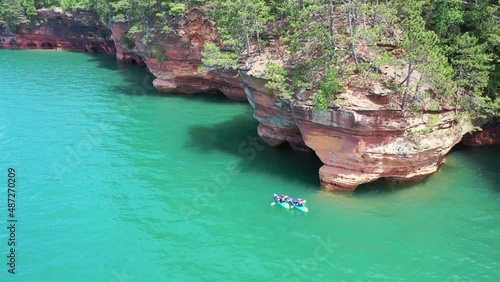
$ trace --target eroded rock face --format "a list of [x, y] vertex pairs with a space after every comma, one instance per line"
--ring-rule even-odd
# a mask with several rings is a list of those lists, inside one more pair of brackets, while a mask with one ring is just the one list
[[480, 146], [485, 145], [500, 144], [500, 122], [496, 122], [498, 123], [493, 123], [487, 124], [483, 127], [481, 131], [478, 131], [464, 135], [463, 140], [462, 138], [462, 143], [469, 146]]
[[269, 95], [269, 90], [264, 86], [267, 82], [265, 79], [242, 73], [241, 75], [244, 81], [243, 85], [249, 102], [254, 109], [254, 116], [260, 123], [258, 127], [258, 135], [270, 146], [275, 147], [287, 142], [296, 150], [311, 151], [311, 149], [304, 143], [302, 135], [294, 119], [293, 113], [290, 105], [282, 101], [278, 101]]
[[[348, 104], [327, 110], [313, 110], [311, 101], [305, 96], [289, 102], [275, 98], [264, 85], [268, 82], [262, 78], [262, 66], [265, 60], [251, 62], [248, 71], [210, 72], [205, 74], [198, 71], [201, 61], [201, 52], [206, 42], [220, 43], [215, 26], [205, 18], [200, 10], [193, 8], [179, 22], [175, 34], [164, 35], [158, 34], [145, 45], [141, 34], [134, 35], [130, 40], [124, 39], [129, 27], [124, 23], [111, 23], [113, 44], [107, 35], [106, 28], [93, 12], [77, 11], [70, 15], [61, 11], [40, 10], [38, 15], [42, 24], [36, 29], [23, 28], [16, 34], [0, 34], [0, 48], [51, 49], [114, 53], [116, 48], [117, 59], [124, 63], [145, 64], [156, 77], [153, 84], [161, 92], [192, 94], [221, 92], [228, 97], [235, 100], [248, 101], [254, 109], [254, 117], [260, 122], [258, 133], [267, 144], [275, 147], [287, 141], [295, 150], [314, 151], [324, 164], [319, 171], [320, 182], [323, 187], [334, 190], [351, 191], [361, 184], [384, 178], [398, 181], [419, 180], [436, 171], [445, 161], [446, 154], [471, 128], [456, 121], [453, 109], [419, 115], [405, 113], [389, 105], [391, 91], [379, 85], [363, 89], [351, 87], [343, 95]], [[465, 138], [464, 142], [479, 144], [498, 142], [500, 134], [497, 127]]]
[[[351, 191], [361, 184], [384, 178], [397, 181], [417, 181], [434, 172], [445, 162], [445, 156], [454, 145], [460, 141], [462, 135], [470, 129], [467, 125], [463, 125], [455, 120], [455, 116], [453, 110], [444, 110], [438, 113], [425, 113], [421, 115], [405, 115], [402, 111], [389, 107], [387, 99], [379, 100], [374, 103], [370, 89], [358, 89], [355, 94], [349, 90], [345, 97], [355, 97], [349, 100], [351, 105], [337, 109], [313, 110], [309, 101], [296, 101], [289, 104], [265, 94], [269, 91], [264, 86], [266, 81], [252, 76], [242, 75], [244, 84], [250, 104], [255, 108], [254, 116], [260, 123], [258, 132], [265, 142], [272, 146], [276, 146], [286, 141], [299, 149], [312, 148], [324, 164], [319, 171], [321, 186], [332, 190]], [[431, 115], [437, 115], [432, 118], [439, 123], [430, 125]]]
[[[115, 24], [111, 23], [111, 32], [112, 32], [111, 36], [114, 42], [116, 51], [116, 57], [118, 62], [126, 64], [135, 64], [144, 65], [145, 63], [142, 57], [136, 54], [128, 48], [124, 42], [127, 42], [124, 39], [129, 29], [123, 25], [119, 24]], [[131, 40], [129, 44], [133, 43]]]
[[[177, 30], [175, 34], [163, 35], [156, 35], [149, 44], [144, 44], [140, 33], [133, 38], [133, 47], [129, 48], [121, 42], [128, 29], [127, 25], [123, 23], [112, 23], [113, 38], [117, 48], [117, 59], [126, 63], [128, 58], [134, 59], [139, 53], [148, 68], [156, 77], [153, 84], [160, 92], [191, 94], [210, 93], [221, 92], [229, 98], [235, 100], [246, 101], [246, 96], [241, 85], [242, 81], [237, 71], [225, 72], [210, 72], [206, 74], [199, 72], [198, 68], [201, 64], [201, 52], [206, 42], [220, 43], [217, 31], [214, 25], [203, 17], [203, 13], [195, 7], [187, 12], [186, 16], [179, 19]], [[158, 60], [160, 52], [165, 56], [165, 60]]]
[[106, 26], [100, 20], [96, 12], [85, 10], [76, 10], [69, 12], [64, 12], [59, 9], [52, 10], [48, 9], [41, 9], [37, 11], [37, 21], [40, 23], [38, 27], [32, 26], [21, 26], [16, 33], [10, 33], [0, 31], [0, 48], [25, 49], [49, 49], [104, 53], [115, 54], [114, 43], [110, 37], [110, 33]]
[[[151, 43], [144, 45], [140, 34], [136, 34], [133, 40], [135, 46], [130, 49], [121, 42], [127, 30], [126, 25], [116, 23], [112, 25], [113, 35], [117, 48], [117, 58], [123, 62], [140, 54], [145, 64], [157, 78], [153, 85], [161, 92], [183, 93], [187, 94], [221, 92], [231, 99], [248, 101], [254, 109], [254, 117], [259, 121], [258, 134], [269, 146], [277, 146], [287, 141], [295, 150], [314, 151], [324, 164], [319, 171], [320, 182], [323, 187], [334, 190], [351, 191], [361, 184], [384, 178], [397, 181], [406, 181], [419, 180], [436, 171], [445, 161], [445, 156], [470, 128], [456, 121], [453, 109], [419, 115], [413, 114], [405, 114], [400, 110], [389, 105], [391, 91], [380, 85], [362, 89], [351, 86], [343, 96], [350, 105], [328, 110], [314, 110], [306, 95], [291, 102], [287, 102], [274, 97], [265, 86], [267, 81], [262, 77], [263, 67], [269, 58], [267, 53], [262, 59], [253, 58], [247, 71], [235, 72], [211, 72], [204, 74], [199, 72], [198, 68], [201, 63], [201, 52], [206, 41], [219, 43], [217, 32], [212, 23], [204, 19], [202, 12], [195, 8], [189, 11], [186, 18], [181, 20], [177, 34], [166, 36], [156, 36]], [[161, 62], [157, 60], [159, 49], [167, 57], [166, 62]], [[274, 60], [286, 57], [279, 53]]]
[[327, 188], [337, 190], [353, 190], [360, 184], [370, 182], [380, 178], [402, 181], [420, 180], [437, 170], [445, 161], [445, 156], [449, 151], [460, 139], [465, 130], [459, 125], [455, 125], [453, 112], [444, 112], [439, 114], [440, 122], [427, 134], [411, 135], [409, 128], [425, 127], [427, 122], [425, 118], [404, 116], [399, 112], [394, 111], [353, 109], [322, 111], [312, 111], [305, 107], [297, 106], [294, 111], [298, 125], [304, 138], [304, 142], [315, 151], [325, 165], [319, 170], [321, 185]]

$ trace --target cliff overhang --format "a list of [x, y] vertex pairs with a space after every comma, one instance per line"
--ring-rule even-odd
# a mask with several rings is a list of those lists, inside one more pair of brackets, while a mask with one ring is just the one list
[[[339, 97], [345, 102], [322, 110], [315, 109], [309, 96], [300, 94], [292, 100], [284, 100], [277, 96], [270, 95], [263, 74], [263, 68], [267, 60], [283, 61], [288, 55], [278, 39], [271, 39], [270, 45], [282, 50], [272, 53], [266, 49], [261, 53], [244, 58], [245, 70], [217, 71], [205, 73], [198, 71], [202, 63], [201, 54], [205, 43], [212, 42], [221, 45], [217, 30], [213, 23], [204, 18], [203, 12], [197, 8], [191, 8], [181, 20], [177, 29], [171, 34], [158, 34], [146, 42], [140, 33], [128, 34], [130, 26], [126, 23], [112, 22], [108, 24], [110, 32], [94, 12], [78, 11], [70, 13], [60, 11], [40, 10], [38, 17], [44, 19], [39, 27], [23, 27], [15, 34], [0, 34], [0, 47], [6, 48], [71, 50], [89, 52], [116, 53], [117, 60], [124, 64], [131, 63], [145, 65], [157, 78], [152, 82], [158, 91], [183, 94], [222, 93], [232, 100], [248, 101], [254, 110], [254, 116], [260, 123], [257, 130], [260, 137], [270, 146], [278, 146], [287, 141], [295, 150], [313, 151], [324, 164], [319, 171], [320, 184], [328, 190], [353, 191], [358, 185], [382, 178], [394, 181], [418, 181], [436, 171], [446, 161], [446, 155], [454, 145], [461, 141], [463, 135], [473, 130], [472, 124], [457, 117], [455, 109], [443, 107], [429, 111], [414, 112], [401, 110], [394, 106], [392, 99], [396, 94], [378, 84], [361, 87], [350, 85]], [[492, 144], [500, 141], [497, 122], [481, 133], [466, 135], [463, 142], [470, 145]]]
[[16, 32], [0, 31], [0, 48], [19, 49], [47, 49], [77, 51], [86, 52], [115, 54], [114, 43], [111, 38], [109, 29], [102, 22], [95, 11], [80, 9], [69, 11], [65, 11], [57, 8], [55, 9], [42, 9], [38, 10], [34, 21], [39, 24], [26, 24], [19, 26]]

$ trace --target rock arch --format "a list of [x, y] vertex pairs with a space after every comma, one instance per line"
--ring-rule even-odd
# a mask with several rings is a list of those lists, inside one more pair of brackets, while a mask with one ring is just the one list
[[36, 43], [32, 42], [30, 42], [26, 44], [25, 47], [30, 49], [34, 49], [38, 47]]
[[54, 49], [54, 45], [52, 43], [48, 42], [42, 42], [40, 46], [43, 49]]
[[133, 58], [126, 58], [124, 61], [125, 64], [130, 64], [134, 65], [138, 64], [137, 60], [136, 60]]
[[107, 53], [106, 49], [101, 46], [97, 45], [93, 45], [92, 47], [91, 45], [90, 51], [94, 53]]

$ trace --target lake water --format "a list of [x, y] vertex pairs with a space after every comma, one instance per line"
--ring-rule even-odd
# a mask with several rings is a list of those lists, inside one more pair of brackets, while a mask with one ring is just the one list
[[[475, 148], [461, 147], [454, 149], [442, 169], [421, 183], [396, 185], [380, 182], [361, 186], [354, 194], [339, 194], [327, 192], [320, 188], [317, 172], [321, 164], [316, 155], [292, 151], [289, 147], [269, 148], [259, 141], [249, 104], [233, 102], [221, 96], [158, 95], [151, 85], [152, 77], [144, 68], [118, 65], [112, 56], [50, 51], [24, 51], [0, 50], [0, 183], [0, 281], [343, 281], [497, 281], [500, 277], [500, 175], [497, 166], [500, 151], [498, 146]], [[307, 199], [308, 215], [271, 205], [273, 192]], [[7, 194], [8, 168], [15, 168], [16, 180], [14, 218], [9, 217]], [[15, 275], [9, 273], [10, 235], [8, 219], [15, 219]]]

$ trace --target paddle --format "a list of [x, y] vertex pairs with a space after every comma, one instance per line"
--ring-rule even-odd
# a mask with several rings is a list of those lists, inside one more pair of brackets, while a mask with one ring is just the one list
[[276, 202], [272, 202], [271, 205], [272, 206], [274, 206]]

